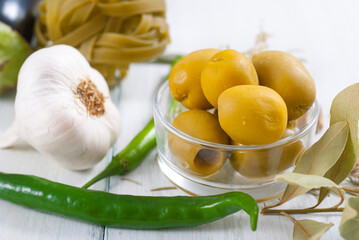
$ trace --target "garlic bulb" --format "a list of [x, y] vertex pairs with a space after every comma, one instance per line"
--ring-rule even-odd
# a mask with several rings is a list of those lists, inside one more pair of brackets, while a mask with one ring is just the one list
[[48, 157], [58, 162], [64, 167], [75, 170], [81, 170], [91, 168], [103, 158], [110, 147], [118, 138], [120, 130], [120, 115], [118, 109], [111, 101], [108, 87], [104, 78], [97, 70], [93, 69], [79, 51], [72, 47], [65, 45], [56, 45], [38, 51], [29, 56], [21, 68], [19, 73], [15, 106], [15, 121], [13, 125], [4, 135], [0, 142], [0, 147], [11, 147], [23, 140]]

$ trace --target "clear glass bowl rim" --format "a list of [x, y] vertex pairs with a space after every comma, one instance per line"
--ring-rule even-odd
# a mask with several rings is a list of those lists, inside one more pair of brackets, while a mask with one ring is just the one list
[[277, 141], [273, 143], [261, 145], [229, 145], [214, 143], [195, 138], [179, 130], [172, 125], [166, 118], [159, 108], [164, 92], [169, 88], [168, 79], [158, 88], [155, 94], [153, 101], [153, 111], [155, 116], [166, 129], [168, 131], [176, 135], [185, 140], [193, 143], [202, 145], [204, 147], [210, 148], [218, 150], [229, 151], [261, 150], [268, 149], [284, 146], [291, 143], [301, 139], [316, 125], [319, 115], [319, 105], [316, 99], [312, 107], [306, 112], [313, 114], [307, 115], [309, 118], [307, 123], [298, 131], [294, 134], [286, 138]]

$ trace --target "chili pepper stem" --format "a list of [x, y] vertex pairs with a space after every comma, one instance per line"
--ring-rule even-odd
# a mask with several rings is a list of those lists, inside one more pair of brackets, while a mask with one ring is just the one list
[[123, 175], [137, 167], [148, 154], [155, 148], [156, 144], [156, 136], [154, 122], [153, 117], [149, 122], [133, 139], [122, 151], [112, 158], [112, 160], [106, 168], [96, 176], [84, 185], [82, 188], [87, 188], [104, 178], [109, 177], [115, 175]]
[[86, 184], [81, 187], [85, 189], [87, 189], [88, 188], [99, 181], [107, 177], [109, 177], [117, 174], [118, 165], [116, 162], [112, 161], [105, 169], [89, 181]]

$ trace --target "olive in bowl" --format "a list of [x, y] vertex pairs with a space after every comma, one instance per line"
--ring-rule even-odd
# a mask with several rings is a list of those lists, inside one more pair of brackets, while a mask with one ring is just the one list
[[[219, 170], [227, 158], [227, 152], [219, 151], [202, 147], [200, 144], [192, 143], [184, 140], [175, 135], [170, 133], [168, 137], [169, 148], [174, 157], [183, 167], [200, 174], [205, 175], [211, 174]], [[197, 109], [189, 110], [182, 113], [177, 116], [172, 123], [174, 127], [182, 132], [198, 139], [210, 142], [222, 144], [229, 144], [230, 140], [226, 133], [222, 130], [216, 117], [212, 114], [206, 111]]]
[[[233, 168], [244, 177], [254, 179], [266, 179], [271, 178], [289, 168], [293, 166], [298, 158], [301, 156], [305, 149], [301, 140], [291, 142], [287, 143], [279, 148], [260, 149], [251, 151], [234, 151], [230, 158], [230, 162]], [[282, 135], [281, 139], [284, 139], [294, 134], [296, 132], [292, 129], [286, 129], [285, 133]], [[233, 145], [239, 145], [238, 143], [232, 142]]]
[[258, 85], [258, 78], [254, 67], [251, 61], [243, 54], [235, 50], [231, 49], [227, 49], [219, 52], [212, 57], [206, 64], [203, 68], [201, 75], [201, 85], [205, 96], [207, 100], [211, 103], [213, 107], [218, 108], [218, 98], [222, 92], [231, 87], [239, 85]]
[[190, 53], [180, 59], [173, 67], [170, 73], [169, 78], [169, 84], [172, 96], [178, 101], [182, 103], [186, 107], [190, 109], [208, 109], [212, 107], [204, 95], [201, 84], [201, 77], [202, 71], [204, 67], [212, 56], [216, 54], [220, 50], [214, 49], [202, 49]]
[[280, 51], [265, 51], [257, 53], [253, 56], [252, 60], [258, 75], [260, 85], [266, 86], [276, 91], [284, 100], [287, 106], [288, 112], [288, 121], [297, 119], [305, 114], [312, 106], [316, 98], [316, 91], [315, 82], [308, 71], [300, 60], [288, 53]]

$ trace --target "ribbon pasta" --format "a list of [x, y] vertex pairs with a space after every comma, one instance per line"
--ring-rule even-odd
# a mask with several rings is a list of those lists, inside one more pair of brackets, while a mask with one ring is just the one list
[[115, 71], [120, 69], [121, 77], [124, 77], [128, 68], [130, 63], [149, 60], [162, 54], [169, 42], [168, 26], [165, 19], [165, 0], [44, 0], [40, 5], [40, 15], [35, 24], [35, 34], [37, 38], [37, 45], [39, 48], [49, 46], [55, 44], [67, 44], [77, 48], [83, 54], [93, 67], [100, 71], [108, 82], [110, 87], [115, 86]]

